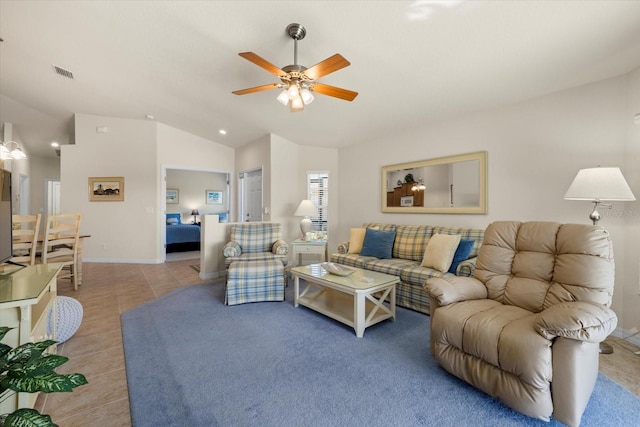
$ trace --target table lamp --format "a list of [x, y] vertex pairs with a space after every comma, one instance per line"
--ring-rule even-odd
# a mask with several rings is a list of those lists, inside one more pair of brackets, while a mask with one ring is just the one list
[[194, 219], [193, 223], [196, 224], [197, 224], [197, 215], [200, 215], [198, 209], [193, 209], [191, 213], [194, 217]]
[[305, 217], [301, 220], [300, 227], [303, 237], [307, 234], [306, 233], [311, 231], [312, 227], [312, 222], [310, 218], [312, 216], [318, 216], [319, 214], [318, 210], [311, 200], [305, 199], [301, 201], [295, 212], [293, 216], [301, 216]]

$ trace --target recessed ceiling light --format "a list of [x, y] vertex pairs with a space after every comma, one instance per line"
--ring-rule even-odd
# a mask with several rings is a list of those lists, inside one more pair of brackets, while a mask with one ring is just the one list
[[223, 129], [220, 129], [219, 132], [219, 134], [224, 135], [228, 134], [227, 133], [227, 131]]
[[54, 141], [50, 143], [50, 145], [55, 148], [59, 147], [61, 145], [58, 142]]
[[155, 119], [154, 115], [150, 114], [148, 114], [144, 117], [146, 117], [146, 119], [153, 120]]

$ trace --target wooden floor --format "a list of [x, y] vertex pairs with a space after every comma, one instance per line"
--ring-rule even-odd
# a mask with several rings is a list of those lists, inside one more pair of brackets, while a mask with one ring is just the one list
[[[189, 259], [154, 265], [84, 263], [83, 284], [78, 291], [74, 291], [69, 280], [59, 280], [59, 294], [74, 297], [82, 303], [84, 310], [84, 320], [78, 332], [68, 341], [59, 347], [59, 353], [69, 357], [69, 362], [57, 369], [60, 373], [80, 372], [87, 377], [89, 384], [78, 388], [72, 393], [41, 394], [36, 405], [41, 412], [51, 415], [53, 421], [61, 427], [88, 426], [114, 427], [131, 425], [121, 332], [120, 314], [179, 288], [201, 282], [196, 271], [192, 266], [199, 260]], [[637, 377], [640, 370], [640, 357], [632, 353], [639, 349], [622, 340], [610, 339], [615, 353], [600, 356], [600, 368], [602, 372], [640, 397], [640, 382]]]

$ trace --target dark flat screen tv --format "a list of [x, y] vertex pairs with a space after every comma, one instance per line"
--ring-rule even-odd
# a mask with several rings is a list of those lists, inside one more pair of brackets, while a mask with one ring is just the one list
[[7, 261], [12, 255], [12, 207], [11, 174], [8, 170], [0, 169], [0, 263]]

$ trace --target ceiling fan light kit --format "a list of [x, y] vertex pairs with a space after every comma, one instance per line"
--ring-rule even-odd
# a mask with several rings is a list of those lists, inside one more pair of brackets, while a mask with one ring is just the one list
[[320, 83], [315, 80], [350, 65], [350, 63], [338, 53], [309, 68], [297, 64], [297, 42], [305, 37], [306, 31], [302, 25], [295, 23], [287, 25], [286, 32], [294, 41], [294, 64], [285, 66], [281, 69], [252, 52], [243, 52], [239, 55], [280, 78], [281, 82], [234, 91], [235, 95], [243, 95], [278, 88], [283, 89], [276, 99], [285, 106], [289, 105], [291, 112], [304, 111], [304, 106], [313, 102], [314, 98], [313, 92], [349, 101], [353, 100], [359, 93], [352, 91]]

